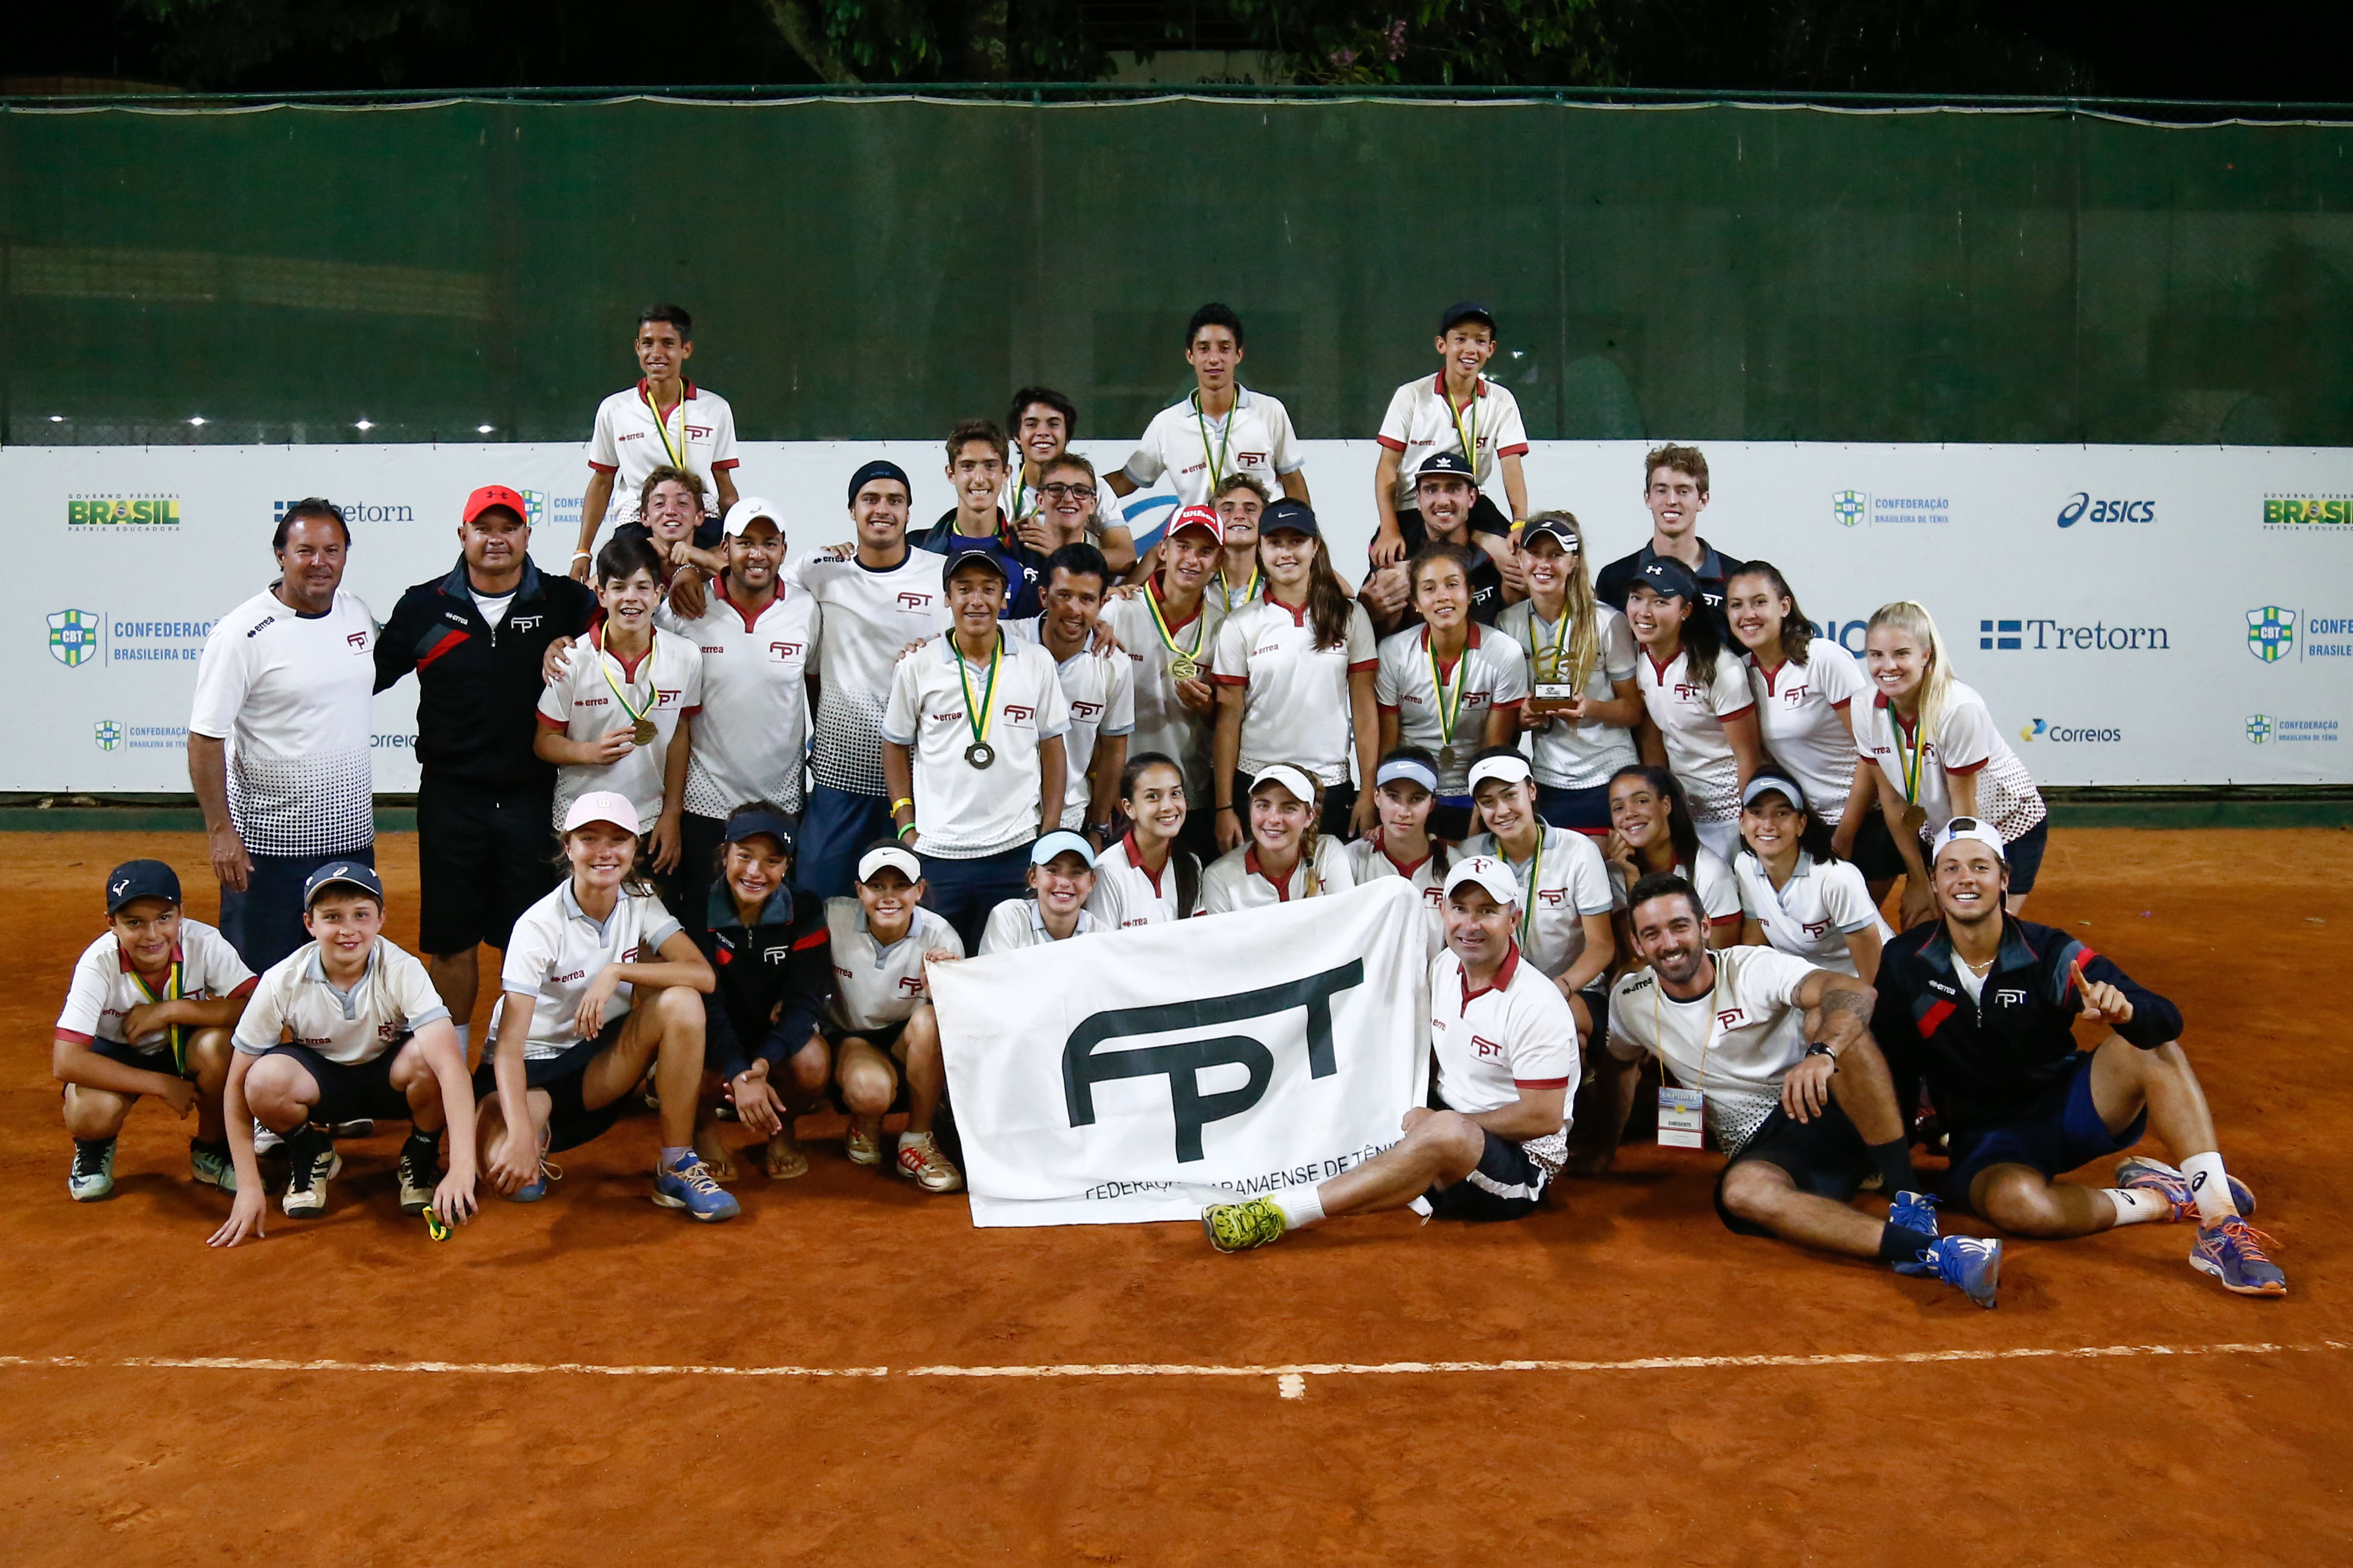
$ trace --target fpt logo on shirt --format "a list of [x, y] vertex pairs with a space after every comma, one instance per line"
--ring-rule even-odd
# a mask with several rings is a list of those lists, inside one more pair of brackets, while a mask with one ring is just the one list
[[389, 1044], [398, 1037], [401, 1031], [401, 1025], [392, 1022], [385, 1022], [377, 1026], [376, 1034], [380, 1042]]
[[[1082, 723], [1091, 721], [1103, 711], [1103, 704], [1092, 702], [1074, 700], [1069, 704], [1073, 721]], [[1009, 714], [1013, 710], [1008, 709]]]
[[1808, 939], [1818, 939], [1829, 930], [1830, 921], [1800, 921], [1802, 930]]
[[1999, 988], [1995, 994], [1996, 1002], [1999, 1005], [2009, 1006], [2024, 1005], [2027, 994], [2023, 988]]
[[764, 962], [773, 964], [781, 964], [788, 961], [792, 949], [789, 944], [776, 944], [768, 946], [763, 949], [762, 955]]
[[1035, 709], [1029, 706], [1008, 704], [1001, 710], [1006, 720], [1010, 724], [1034, 725]]
[[920, 998], [926, 994], [925, 981], [922, 975], [900, 976], [896, 986], [902, 995]]
[[367, 640], [367, 634], [362, 631], [347, 634], [345, 640], [348, 647], [356, 651], [364, 650]]
[[1556, 909], [1564, 906], [1567, 901], [1567, 890], [1563, 889], [1538, 889], [1537, 893], [1537, 901], [1544, 907]]
[[1683, 703], [1691, 703], [1707, 691], [1708, 688], [1704, 685], [1685, 680], [1677, 682], [1673, 688], [1676, 701]]
[[657, 689], [657, 706], [662, 708], [671, 707], [679, 703], [682, 697], [682, 688], [677, 689]]
[[784, 662], [801, 656], [806, 650], [806, 645], [800, 642], [776, 641], [768, 645], [774, 661]]
[[1784, 689], [1778, 693], [1786, 707], [1792, 709], [1799, 707], [1810, 689], [1807, 684], [1801, 682]]
[[1499, 1058], [1504, 1054], [1504, 1047], [1499, 1042], [1493, 1041], [1474, 1033], [1471, 1038], [1476, 1057], [1482, 1059]]
[[713, 427], [709, 426], [699, 426], [689, 424], [683, 427], [689, 441], [708, 441], [712, 435]]
[[934, 595], [903, 589], [895, 598], [902, 612], [915, 613], [928, 610], [934, 601]]
[[1269, 454], [1262, 451], [1245, 451], [1236, 455], [1236, 460], [1239, 466], [1246, 468], [1265, 468], [1269, 460]]
[[1715, 1016], [1719, 1029], [1729, 1030], [1740, 1026], [1746, 1020], [1745, 1007], [1736, 1006], [1718, 1010]]
[[508, 622], [509, 629], [518, 633], [527, 632], [537, 629], [543, 622], [544, 617], [540, 616], [510, 616]]

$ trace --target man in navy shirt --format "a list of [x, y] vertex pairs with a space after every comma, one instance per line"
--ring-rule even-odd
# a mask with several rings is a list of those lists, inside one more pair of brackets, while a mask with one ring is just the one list
[[1743, 563], [1719, 552], [1696, 533], [1697, 520], [1709, 502], [1708, 464], [1697, 448], [1669, 444], [1647, 454], [1644, 503], [1654, 518], [1654, 535], [1641, 549], [1603, 567], [1595, 579], [1595, 595], [1603, 603], [1622, 612], [1632, 586], [1651, 562], [1668, 557], [1683, 562], [1697, 582], [1703, 600], [1728, 647], [1733, 645], [1725, 608], [1725, 583]]

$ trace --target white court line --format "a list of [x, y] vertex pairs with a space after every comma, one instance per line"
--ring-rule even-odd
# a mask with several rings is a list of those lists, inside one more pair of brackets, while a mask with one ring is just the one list
[[1113, 1378], [1129, 1377], [1274, 1378], [1282, 1399], [1303, 1398], [1306, 1378], [1332, 1376], [1768, 1369], [1974, 1363], [2035, 1360], [2308, 1353], [2353, 1350], [2353, 1342], [2325, 1340], [2306, 1343], [2232, 1342], [2204, 1345], [2154, 1344], [1871, 1352], [1651, 1357], [1613, 1360], [1535, 1360], [1278, 1363], [1229, 1365], [1190, 1363], [1071, 1363], [1014, 1365], [884, 1367], [733, 1366], [718, 1364], [616, 1364], [569, 1363], [356, 1362], [328, 1359], [133, 1356], [117, 1357], [0, 1355], [0, 1369], [190, 1370], [289, 1373], [411, 1373], [500, 1376], [565, 1374], [619, 1377], [818, 1378], [881, 1378], [890, 1376], [982, 1379]]

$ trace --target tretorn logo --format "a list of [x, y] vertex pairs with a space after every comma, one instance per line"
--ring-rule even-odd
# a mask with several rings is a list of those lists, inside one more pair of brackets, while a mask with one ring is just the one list
[[1854, 490], [1841, 490], [1834, 495], [1832, 510], [1834, 520], [1841, 526], [1851, 528], [1857, 526], [1862, 520], [1865, 509], [1865, 501], [1862, 493]]
[[2263, 663], [2275, 663], [2286, 657], [2295, 644], [2296, 611], [2274, 605], [2246, 611], [2248, 646], [2251, 653]]
[[2112, 626], [2099, 620], [2088, 625], [2064, 623], [2052, 617], [1986, 618], [1980, 621], [1980, 650], [2094, 651], [2170, 652], [2169, 631], [2164, 626]]
[[105, 720], [97, 722], [94, 727], [94, 741], [99, 750], [111, 752], [120, 747], [122, 738], [121, 726], [116, 721]]
[[180, 528], [182, 521], [180, 511], [181, 498], [175, 494], [147, 494], [115, 496], [90, 494], [69, 496], [67, 501], [67, 521], [69, 528], [129, 528], [151, 531]]
[[97, 658], [100, 647], [101, 620], [98, 613], [74, 609], [68, 609], [49, 614], [47, 618], [48, 649], [54, 658], [69, 668], [77, 668]]
[[2115, 522], [2150, 523], [2157, 521], [2154, 500], [2095, 500], [2086, 491], [2078, 491], [2063, 505], [2056, 518], [2056, 525], [2063, 531], [2084, 520], [2095, 524]]
[[[343, 513], [347, 524], [392, 522], [406, 523], [415, 521], [413, 507], [400, 504], [343, 501], [332, 501]], [[273, 522], [282, 521], [288, 510], [306, 497], [294, 500], [283, 500], [273, 502]]]

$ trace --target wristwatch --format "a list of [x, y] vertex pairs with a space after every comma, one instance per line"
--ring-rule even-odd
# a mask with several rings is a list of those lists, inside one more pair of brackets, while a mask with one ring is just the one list
[[1836, 1051], [1828, 1044], [1820, 1041], [1810, 1042], [1804, 1056], [1808, 1058], [1821, 1056], [1830, 1058], [1832, 1061], [1835, 1072], [1838, 1058]]

